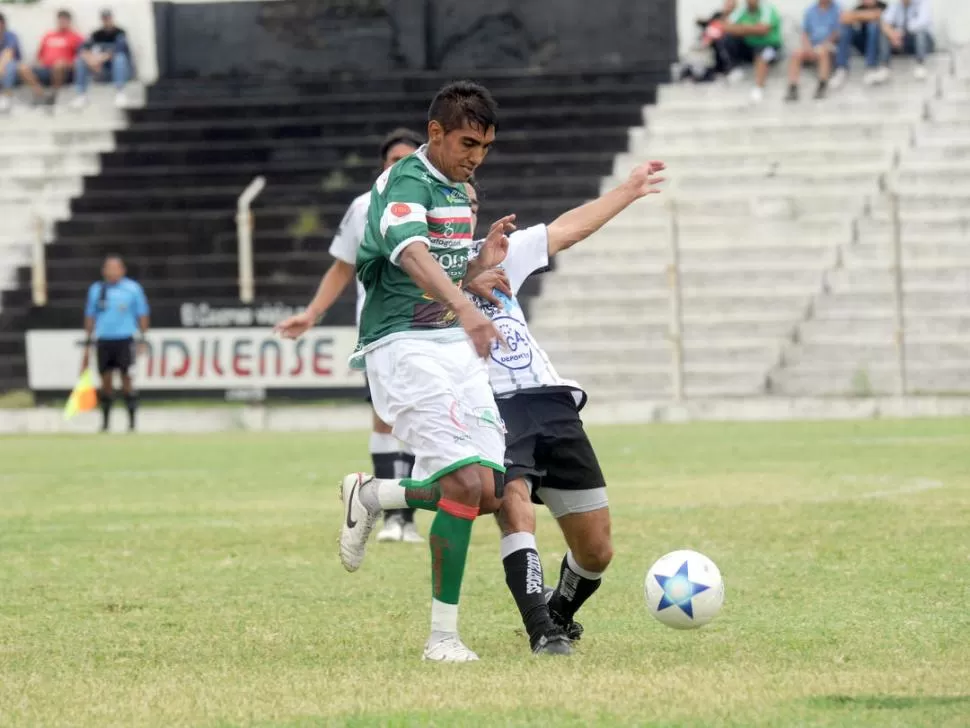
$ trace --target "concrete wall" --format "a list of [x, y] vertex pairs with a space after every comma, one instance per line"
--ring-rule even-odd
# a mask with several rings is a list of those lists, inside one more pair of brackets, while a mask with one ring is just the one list
[[163, 76], [260, 75], [342, 71], [380, 73], [406, 69], [575, 68], [630, 65], [673, 60], [675, 53], [675, 0], [632, 3], [627, 0], [556, 0], [492, 0], [486, 3], [471, 3], [466, 0], [357, 0], [337, 3], [332, 0], [266, 0], [259, 2], [155, 3], [156, 23], [159, 29], [159, 58]]
[[[970, 0], [933, 0], [934, 10], [937, 28], [937, 39], [941, 44], [970, 45]], [[685, 50], [696, 36], [695, 19], [700, 16], [708, 16], [723, 4], [720, 0], [677, 0], [679, 47], [681, 51]], [[797, 25], [806, 8], [811, 4], [812, 0], [773, 0], [790, 25]], [[855, 7], [855, 0], [842, 0], [842, 5]]]
[[138, 80], [149, 83], [157, 79], [156, 40], [154, 17], [151, 0], [43, 0], [32, 5], [0, 5], [0, 11], [6, 16], [9, 29], [17, 33], [25, 56], [30, 59], [35, 58], [38, 45], [42, 35], [56, 26], [56, 12], [60, 9], [68, 9], [74, 17], [76, 30], [86, 37], [100, 25], [99, 11], [106, 6], [114, 11], [116, 23], [129, 34], [138, 74]]

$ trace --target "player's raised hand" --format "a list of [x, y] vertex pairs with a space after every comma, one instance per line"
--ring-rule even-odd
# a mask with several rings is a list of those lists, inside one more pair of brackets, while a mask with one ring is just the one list
[[507, 255], [509, 243], [508, 235], [516, 230], [515, 222], [516, 216], [512, 214], [499, 219], [492, 225], [479, 253], [478, 259], [484, 268], [493, 268], [501, 264]]
[[489, 319], [475, 306], [469, 302], [458, 314], [459, 321], [469, 337], [478, 356], [483, 359], [488, 356], [494, 342], [497, 341], [504, 345], [504, 339], [493, 322]]
[[659, 185], [664, 182], [666, 178], [658, 174], [667, 168], [664, 162], [655, 160], [643, 163], [634, 168], [629, 177], [629, 181], [636, 189], [638, 196], [643, 197], [652, 194], [659, 194], [661, 191]]
[[297, 339], [315, 325], [316, 319], [310, 312], [305, 311], [287, 318], [277, 324], [274, 328], [274, 333], [278, 334], [287, 339]]
[[503, 302], [496, 296], [495, 290], [511, 298], [513, 294], [508, 276], [505, 271], [499, 268], [491, 268], [478, 275], [466, 284], [465, 288], [472, 293], [488, 301], [499, 308], [503, 308]]

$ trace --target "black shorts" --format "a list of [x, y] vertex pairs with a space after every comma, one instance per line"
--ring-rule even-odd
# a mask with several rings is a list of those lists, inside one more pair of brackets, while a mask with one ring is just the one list
[[552, 390], [518, 394], [506, 399], [497, 399], [497, 406], [506, 426], [505, 483], [524, 477], [532, 482], [532, 502], [543, 503], [543, 491], [586, 491], [597, 494], [594, 501], [587, 495], [577, 497], [557, 495], [555, 505], [548, 496], [544, 501], [556, 517], [566, 513], [586, 511], [605, 506], [605, 480], [593, 448], [585, 431], [573, 392]]
[[369, 386], [369, 382], [365, 372], [364, 376], [365, 382], [365, 398], [364, 398], [367, 403], [372, 405], [373, 401], [371, 393]]
[[127, 374], [134, 363], [134, 342], [131, 338], [116, 340], [98, 340], [97, 345], [97, 360], [99, 373], [103, 374], [109, 371], [117, 370], [123, 374]]

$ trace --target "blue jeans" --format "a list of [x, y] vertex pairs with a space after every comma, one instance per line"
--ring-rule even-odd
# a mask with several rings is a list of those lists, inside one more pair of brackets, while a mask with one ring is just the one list
[[75, 79], [77, 91], [82, 94], [86, 92], [92, 76], [96, 82], [112, 82], [118, 90], [122, 90], [131, 77], [131, 71], [130, 62], [126, 53], [122, 52], [115, 52], [110, 60], [105, 63], [98, 74], [93, 74], [82, 58], [78, 57], [75, 64]]
[[865, 56], [867, 68], [874, 68], [879, 65], [880, 47], [882, 35], [880, 24], [877, 20], [857, 26], [847, 25], [842, 26], [838, 44], [835, 67], [842, 69], [848, 69], [851, 53], [853, 47]]
[[16, 85], [17, 77], [17, 62], [12, 60], [11, 60], [4, 69], [2, 75], [0, 78], [0, 87], [5, 91], [10, 91]]
[[883, 34], [881, 44], [881, 63], [887, 66], [893, 53], [905, 55], [915, 55], [918, 62], [922, 64], [928, 55], [934, 51], [935, 43], [933, 38], [929, 31], [918, 31], [914, 33], [907, 32], [904, 36], [903, 47], [899, 50], [893, 49], [888, 38]]

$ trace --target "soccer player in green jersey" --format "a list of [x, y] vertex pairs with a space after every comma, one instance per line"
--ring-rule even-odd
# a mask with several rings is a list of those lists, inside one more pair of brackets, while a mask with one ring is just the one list
[[366, 292], [357, 347], [350, 365], [366, 369], [375, 411], [415, 453], [413, 480], [378, 479], [362, 474], [350, 474], [340, 483], [345, 516], [340, 539], [340, 557], [347, 571], [356, 571], [363, 561], [367, 539], [382, 509], [438, 506], [431, 528], [432, 596], [431, 634], [424, 651], [424, 659], [445, 662], [464, 662], [479, 659], [458, 637], [458, 602], [472, 526], [483, 502], [495, 503], [495, 471], [503, 472], [504, 430], [489, 383], [485, 358], [500, 337], [496, 328], [461, 291], [462, 281], [503, 261], [514, 217], [503, 218], [493, 226], [476, 262], [468, 264], [472, 240], [472, 212], [464, 184], [483, 161], [495, 137], [497, 107], [488, 90], [468, 81], [446, 85], [435, 97], [429, 110], [428, 143], [380, 175], [372, 191], [365, 237], [356, 261], [357, 275]]

